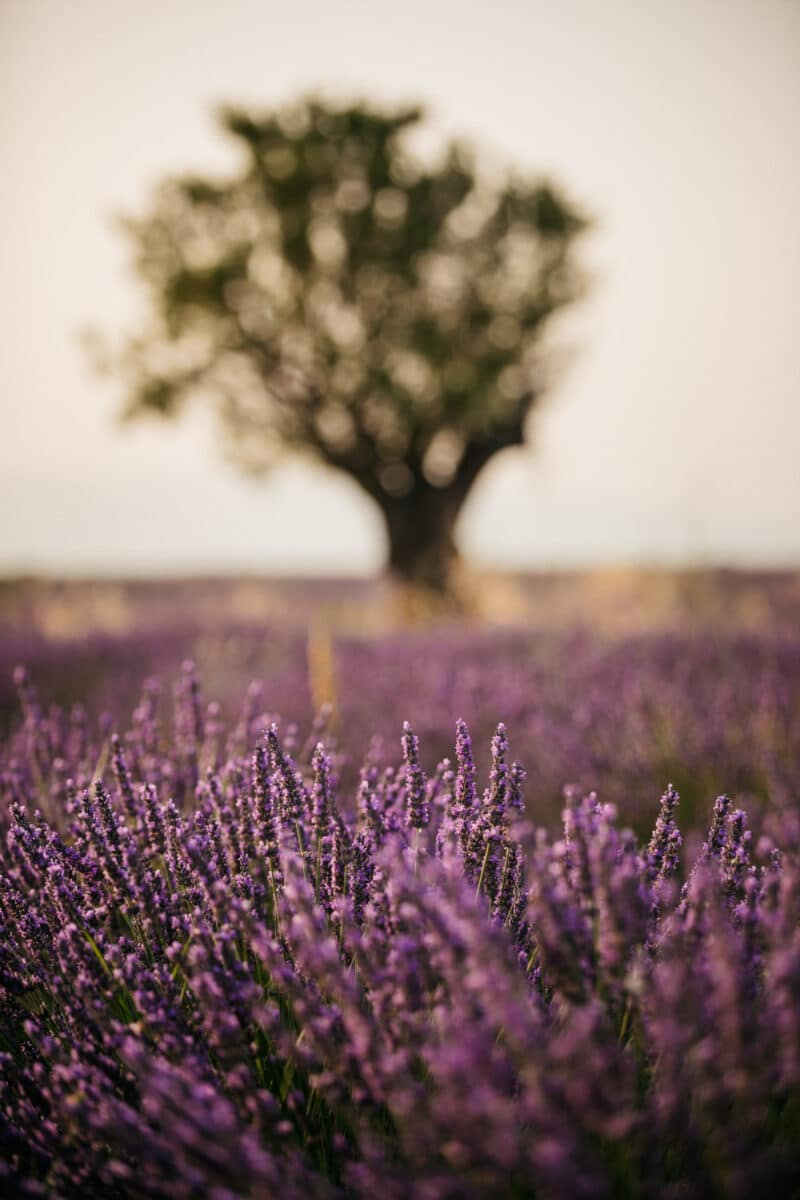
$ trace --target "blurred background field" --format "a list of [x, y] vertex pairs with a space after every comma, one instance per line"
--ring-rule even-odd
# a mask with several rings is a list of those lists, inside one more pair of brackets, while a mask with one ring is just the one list
[[658, 796], [670, 780], [681, 790], [684, 826], [703, 821], [715, 793], [729, 791], [757, 818], [765, 805], [792, 803], [800, 761], [800, 577], [795, 573], [618, 571], [471, 578], [471, 615], [455, 614], [387, 581], [229, 579], [109, 582], [6, 581], [0, 589], [0, 718], [6, 730], [18, 722], [19, 708], [11, 675], [16, 662], [28, 665], [44, 703], [85, 704], [94, 723], [107, 711], [118, 728], [125, 727], [148, 676], [162, 681], [162, 710], [168, 730], [171, 693], [185, 659], [193, 658], [201, 674], [205, 701], [219, 701], [225, 727], [236, 723], [249, 681], [261, 683], [264, 719], [276, 717], [302, 742], [323, 705], [333, 706], [327, 738], [340, 749], [343, 784], [352, 790], [358, 767], [368, 752], [386, 762], [396, 761], [402, 721], [412, 718], [428, 769], [451, 751], [455, 718], [466, 718], [483, 757], [498, 720], [509, 727], [513, 753], [528, 770], [527, 802], [550, 824], [557, 818], [565, 785], [596, 789], [643, 832], [648, 828]]
[[[269, 621], [290, 629], [304, 629], [312, 621], [324, 621], [333, 631], [378, 633], [421, 623], [453, 621], [453, 608], [448, 600], [439, 609], [433, 596], [397, 586], [388, 578], [220, 577], [201, 578], [60, 580], [46, 577], [0, 578], [0, 622], [5, 633], [57, 640], [80, 638], [92, 632], [115, 636], [185, 625], [187, 620], [207, 629], [228, 621], [245, 625]], [[460, 595], [470, 610], [469, 624], [526, 625], [549, 630], [584, 628], [605, 634], [650, 631], [696, 632], [719, 629], [757, 633], [797, 631], [800, 614], [800, 573], [791, 570], [751, 571], [700, 568], [679, 570], [622, 567], [579, 571], [515, 573], [470, 573], [460, 581]]]

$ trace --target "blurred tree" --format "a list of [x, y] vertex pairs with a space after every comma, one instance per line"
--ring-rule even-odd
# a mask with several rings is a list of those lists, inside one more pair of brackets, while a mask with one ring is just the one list
[[286, 451], [304, 451], [353, 477], [385, 516], [391, 567], [403, 578], [445, 588], [455, 552], [453, 529], [460, 510], [480, 470], [497, 451], [523, 442], [525, 419], [540, 395], [541, 335], [548, 318], [579, 294], [582, 281], [572, 259], [573, 240], [587, 224], [549, 183], [480, 175], [465, 147], [451, 144], [435, 166], [425, 165], [410, 153], [407, 135], [423, 117], [418, 107], [385, 112], [363, 105], [337, 109], [312, 100], [264, 116], [229, 108], [220, 117], [245, 152], [240, 173], [226, 179], [172, 178], [161, 183], [150, 215], [123, 222], [136, 247], [136, 265], [152, 299], [150, 325], [126, 342], [116, 364], [128, 384], [128, 415], [154, 412], [170, 416], [201, 396], [219, 407], [229, 450], [249, 470], [261, 471]]

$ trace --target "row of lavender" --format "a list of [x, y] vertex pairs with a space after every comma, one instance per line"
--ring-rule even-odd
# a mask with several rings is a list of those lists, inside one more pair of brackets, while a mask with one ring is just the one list
[[645, 836], [649, 799], [671, 777], [681, 791], [683, 819], [688, 828], [702, 824], [709, 795], [728, 789], [745, 803], [754, 820], [765, 802], [791, 804], [800, 763], [800, 638], [788, 634], [644, 634], [604, 640], [587, 632], [556, 635], [521, 630], [481, 631], [457, 626], [428, 633], [407, 632], [381, 638], [336, 637], [329, 640], [232, 624], [228, 627], [167, 629], [71, 642], [50, 642], [31, 636], [0, 637], [0, 730], [17, 721], [18, 701], [11, 680], [13, 663], [26, 661], [46, 696], [68, 704], [78, 697], [85, 701], [92, 731], [103, 713], [119, 726], [133, 707], [148, 672], [177, 673], [181, 659], [191, 655], [198, 661], [228, 724], [235, 724], [241, 703], [242, 679], [259, 678], [265, 687], [261, 707], [307, 729], [323, 699], [335, 706], [333, 733], [348, 762], [340, 764], [344, 783], [351, 791], [361, 762], [378, 737], [391, 758], [402, 721], [411, 713], [431, 766], [449, 751], [453, 714], [465, 717], [479, 746], [487, 746], [500, 713], [514, 731], [519, 756], [529, 770], [528, 794], [540, 821], [555, 826], [565, 783], [596, 790]]
[[325, 751], [321, 721], [305, 742], [267, 723], [257, 691], [249, 693], [239, 720], [227, 729], [216, 706], [203, 706], [195, 672], [185, 668], [172, 729], [160, 728], [156, 690], [149, 686], [125, 735], [97, 737], [81, 712], [43, 711], [29, 677], [19, 674], [25, 720], [4, 746], [0, 763], [4, 833], [0, 864], [0, 1186], [9, 1193], [73, 1197], [373, 1197], [457, 1200], [484, 1197], [746, 1197], [763, 1185], [789, 1196], [800, 1188], [800, 900], [799, 821], [788, 804], [771, 811], [756, 839], [743, 812], [723, 795], [715, 801], [707, 838], [690, 861], [682, 860], [677, 793], [665, 791], [650, 839], [641, 845], [594, 794], [568, 793], [560, 837], [530, 826], [524, 812], [525, 773], [511, 758], [504, 726], [493, 735], [488, 785], [480, 788], [467, 726], [457, 723], [454, 756], [426, 775], [416, 736], [406, 724], [396, 764], [365, 763], [353, 796], [341, 795], [338, 757]]

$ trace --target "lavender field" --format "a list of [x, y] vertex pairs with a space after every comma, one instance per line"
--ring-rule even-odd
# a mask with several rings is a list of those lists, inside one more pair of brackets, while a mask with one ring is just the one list
[[791, 804], [798, 763], [797, 720], [800, 709], [800, 578], [790, 575], [633, 575], [543, 577], [518, 581], [514, 592], [487, 588], [493, 620], [409, 610], [369, 581], [268, 583], [216, 581], [166, 584], [21, 584], [0, 589], [0, 727], [7, 735], [22, 719], [13, 668], [25, 664], [45, 706], [83, 707], [94, 737], [102, 742], [101, 728], [125, 728], [142, 696], [157, 694], [166, 737], [185, 659], [197, 664], [203, 705], [214, 704], [212, 725], [233, 728], [247, 707], [265, 726], [276, 719], [290, 742], [306, 742], [315, 718], [330, 708], [324, 737], [348, 792], [354, 791], [359, 769], [369, 754], [381, 767], [395, 761], [402, 722], [411, 720], [424, 745], [426, 770], [451, 751], [456, 718], [467, 720], [477, 745], [487, 749], [499, 719], [506, 723], [527, 774], [528, 811], [551, 828], [559, 822], [565, 786], [596, 791], [644, 835], [656, 800], [669, 780], [681, 788], [683, 825], [702, 830], [708, 803], [723, 790], [735, 795], [755, 820], [767, 805]]
[[516, 581], [501, 622], [396, 608], [372, 585], [7, 585], [0, 598], [5, 620], [0, 645], [0, 1181], [3, 1194], [39, 1196], [322, 1197], [746, 1197], [764, 1185], [787, 1197], [800, 1192], [800, 817], [796, 785], [800, 755], [800, 586], [793, 575]]

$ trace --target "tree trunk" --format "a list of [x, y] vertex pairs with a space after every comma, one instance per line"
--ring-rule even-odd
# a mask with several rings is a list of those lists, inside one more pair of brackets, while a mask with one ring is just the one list
[[386, 497], [381, 503], [389, 542], [389, 564], [391, 571], [404, 581], [421, 585], [438, 592], [447, 592], [452, 568], [458, 556], [453, 536], [455, 525], [464, 497], [454, 494], [451, 489], [438, 489], [418, 480], [411, 493], [401, 498]]
[[490, 438], [467, 444], [454, 479], [448, 486], [440, 488], [432, 486], [421, 475], [417, 475], [412, 490], [405, 496], [394, 498], [384, 495], [376, 497], [384, 514], [390, 546], [389, 563], [391, 570], [405, 581], [420, 584], [441, 593], [448, 592], [452, 569], [459, 555], [454, 540], [454, 528], [464, 502], [481, 470], [498, 451], [522, 443], [522, 427], [518, 425]]
[[409, 492], [401, 496], [393, 496], [387, 493], [371, 469], [366, 469], [363, 462], [339, 458], [329, 459], [332, 465], [349, 472], [381, 510], [385, 522], [389, 544], [389, 568], [404, 582], [422, 585], [440, 593], [448, 593], [452, 569], [459, 555], [454, 540], [454, 528], [464, 502], [478, 475], [490, 458], [501, 450], [523, 443], [522, 424], [518, 422], [501, 432], [467, 444], [452, 482], [445, 487], [435, 487], [426, 480], [421, 470], [412, 468], [413, 484]]

